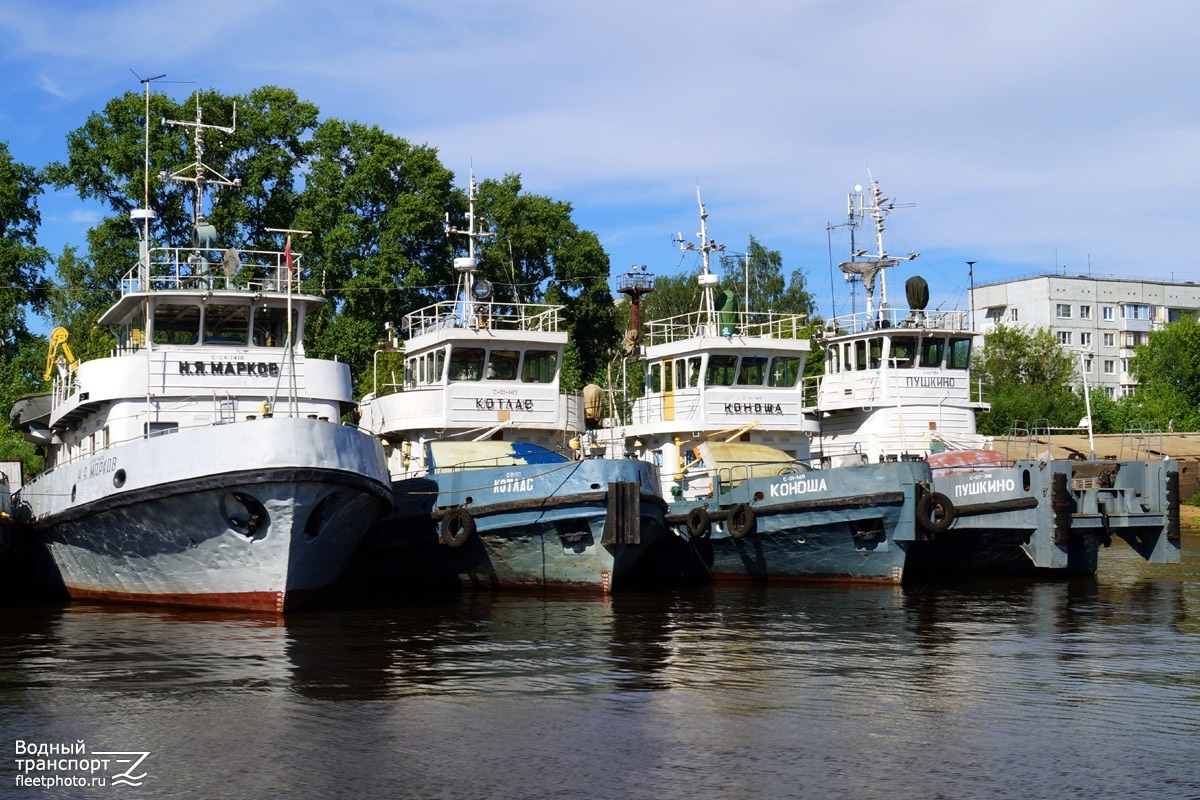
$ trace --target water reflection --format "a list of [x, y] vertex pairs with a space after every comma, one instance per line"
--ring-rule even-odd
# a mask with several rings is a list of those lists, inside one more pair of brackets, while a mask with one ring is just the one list
[[[549, 793], [660, 797], [782, 796], [1049, 796], [1098, 792], [1108, 796], [1200, 794], [1192, 750], [1200, 727], [1200, 540], [1185, 537], [1185, 565], [1165, 568], [1106, 552], [1099, 580], [1056, 582], [1001, 581], [913, 587], [744, 587], [616, 596], [470, 593], [434, 602], [378, 609], [301, 613], [285, 618], [80, 605], [0, 610], [0, 727], [15, 739], [88, 742], [93, 748], [150, 748], [157, 795], [530, 796]], [[0, 762], [0, 782], [8, 789], [11, 764]]]

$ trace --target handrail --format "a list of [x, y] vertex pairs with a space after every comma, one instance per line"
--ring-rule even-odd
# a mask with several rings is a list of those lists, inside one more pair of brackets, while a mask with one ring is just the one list
[[122, 298], [131, 293], [165, 290], [193, 289], [214, 290], [235, 290], [281, 292], [286, 291], [289, 278], [295, 280], [302, 255], [292, 253], [290, 271], [287, 254], [279, 251], [229, 249], [222, 251], [209, 248], [187, 247], [152, 248], [148, 265], [139, 262], [122, 277], [120, 284]]
[[718, 312], [718, 322], [716, 326], [710, 324], [707, 313], [696, 311], [646, 323], [646, 346], [669, 343], [699, 336], [737, 336], [745, 338], [776, 339], [802, 339], [807, 331], [805, 315], [790, 313], [734, 311], [728, 312]]
[[404, 315], [403, 324], [410, 338], [444, 328], [463, 328], [524, 331], [529, 332], [559, 332], [562, 305], [483, 302], [465, 304], [460, 301], [441, 301]]

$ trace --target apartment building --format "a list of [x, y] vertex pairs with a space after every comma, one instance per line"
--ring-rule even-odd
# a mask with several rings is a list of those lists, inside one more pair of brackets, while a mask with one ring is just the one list
[[976, 328], [985, 334], [998, 324], [1051, 329], [1061, 346], [1072, 353], [1081, 365], [1080, 384], [1086, 371], [1088, 385], [1102, 387], [1109, 397], [1118, 397], [1132, 391], [1136, 383], [1128, 369], [1135, 347], [1148, 341], [1149, 333], [1186, 314], [1195, 315], [1200, 309], [1200, 286], [1190, 281], [1182, 283], [1056, 274], [1027, 277], [978, 285], [970, 292], [970, 303]]

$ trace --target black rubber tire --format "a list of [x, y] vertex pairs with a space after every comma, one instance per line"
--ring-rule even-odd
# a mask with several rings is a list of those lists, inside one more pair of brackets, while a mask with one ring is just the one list
[[443, 516], [440, 527], [440, 539], [443, 544], [452, 548], [460, 547], [468, 541], [476, 532], [475, 522], [469, 510], [463, 506], [446, 511]]
[[931, 533], [941, 533], [950, 529], [956, 518], [957, 512], [949, 498], [941, 492], [928, 492], [919, 499], [916, 506], [917, 522], [925, 530]]
[[685, 523], [689, 538], [694, 539], [703, 539], [709, 537], [711, 530], [711, 521], [710, 516], [706, 508], [701, 505], [690, 510], [687, 515]]
[[754, 532], [756, 525], [756, 518], [754, 510], [747, 504], [741, 503], [734, 506], [729, 512], [727, 527], [731, 536], [735, 539], [741, 539]]

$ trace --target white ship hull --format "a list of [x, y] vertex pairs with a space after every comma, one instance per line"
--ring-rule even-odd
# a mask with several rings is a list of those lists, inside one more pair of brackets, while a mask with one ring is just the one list
[[307, 418], [276, 418], [189, 429], [114, 445], [96, 455], [63, 464], [27, 485], [21, 495], [30, 508], [32, 528], [40, 533], [71, 597], [278, 612], [297, 605], [317, 590], [333, 583], [367, 527], [390, 506], [390, 487], [381, 448], [374, 438], [353, 428]]

